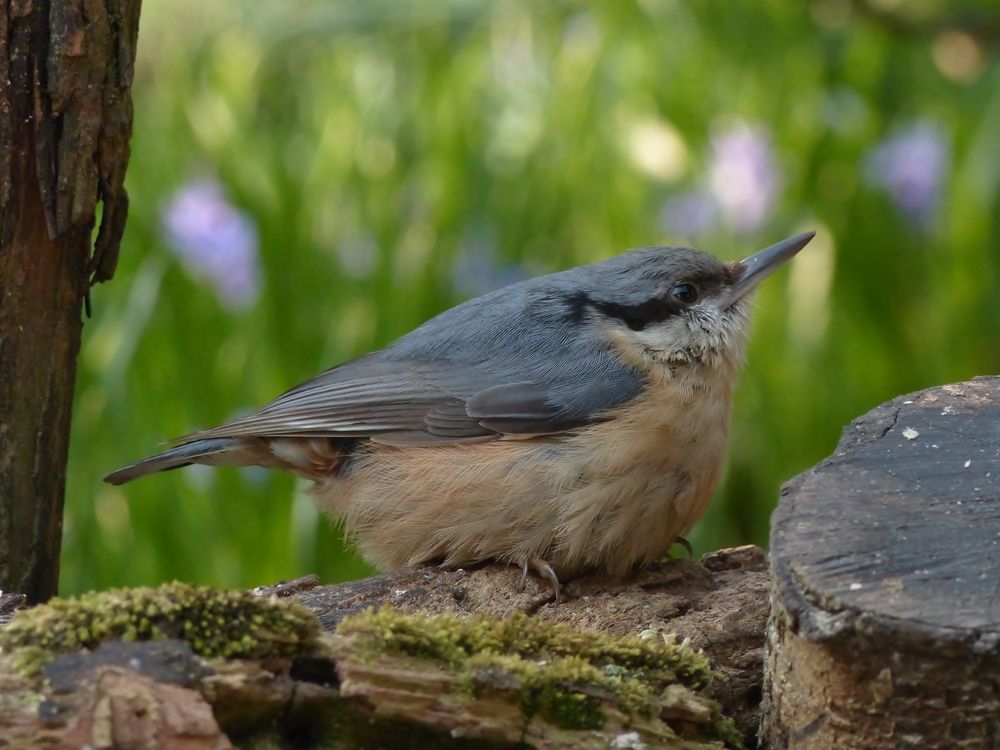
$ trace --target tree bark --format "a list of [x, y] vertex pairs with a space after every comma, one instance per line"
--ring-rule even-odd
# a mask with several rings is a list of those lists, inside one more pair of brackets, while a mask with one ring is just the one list
[[[544, 712], [525, 711], [517, 681], [507, 673], [485, 669], [459, 675], [438, 660], [415, 660], [385, 651], [377, 658], [349, 632], [332, 637], [333, 651], [290, 658], [201, 660], [185, 642], [164, 640], [135, 643], [107, 641], [95, 650], [62, 655], [43, 668], [45, 683], [23, 677], [13, 668], [19, 652], [0, 653], [0, 734], [11, 747], [62, 747], [101, 746], [102, 738], [114, 737], [118, 747], [279, 748], [283, 747], [536, 748], [542, 749], [658, 747], [694, 750], [722, 747], [719, 740], [704, 742], [689, 736], [715, 720], [713, 701], [735, 722], [751, 747], [758, 719], [764, 628], [768, 604], [766, 563], [760, 548], [744, 547], [706, 555], [701, 561], [676, 560], [653, 566], [628, 582], [589, 578], [568, 583], [566, 600], [555, 604], [547, 584], [532, 579], [522, 588], [518, 568], [489, 564], [470, 571], [418, 567], [335, 586], [316, 586], [314, 579], [258, 589], [259, 596], [292, 596], [312, 610], [327, 631], [362, 609], [388, 604], [408, 613], [481, 615], [494, 620], [525, 612], [542, 628], [541, 619], [614, 637], [630, 635], [658, 644], [667, 635], [702, 651], [718, 674], [707, 692], [672, 685], [664, 694], [661, 714], [647, 718], [623, 711], [610, 694], [583, 693], [600, 704], [606, 719], [599, 729], [561, 726]], [[571, 693], [577, 689], [567, 682], [560, 692]]]
[[522, 588], [520, 570], [513, 566], [489, 565], [472, 570], [438, 570], [419, 566], [344, 584], [317, 587], [296, 595], [299, 602], [311, 608], [325, 628], [333, 630], [342, 618], [369, 607], [389, 604], [405, 612], [470, 614], [499, 619], [521, 611], [543, 619], [614, 636], [643, 633], [651, 637], [673, 634], [704, 652], [723, 676], [712, 684], [711, 693], [736, 724], [751, 747], [754, 743], [760, 716], [764, 627], [768, 614], [766, 557], [761, 549], [750, 545], [706, 554], [700, 561], [676, 560], [651, 566], [627, 582], [590, 577], [568, 583], [566, 600], [556, 604], [546, 584], [532, 577]]
[[[0, 588], [19, 591], [38, 603], [57, 592], [64, 488], [76, 360], [80, 345], [82, 308], [92, 283], [111, 278], [127, 211], [127, 198], [122, 184], [129, 155], [132, 110], [130, 97], [140, 0], [4, 0], [0, 5]], [[92, 242], [98, 200], [104, 204], [96, 240]]]
[[848, 426], [834, 456], [788, 483], [773, 519], [771, 544], [772, 604], [767, 643], [763, 737], [769, 748], [996, 748], [1000, 739], [1000, 593], [1000, 430], [1000, 378], [992, 377], [927, 390], [886, 403]]

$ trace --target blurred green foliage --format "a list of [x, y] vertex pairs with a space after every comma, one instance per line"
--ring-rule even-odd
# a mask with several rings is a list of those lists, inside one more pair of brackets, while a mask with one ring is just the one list
[[[898, 393], [1000, 370], [1000, 241], [997, 236], [1000, 159], [1000, 78], [994, 46], [952, 25], [948, 13], [985, 14], [992, 4], [897, 0], [869, 6], [846, 1], [693, 3], [659, 0], [592, 2], [300, 0], [296, 3], [145, 1], [134, 90], [135, 128], [127, 185], [133, 202], [117, 277], [93, 292], [95, 315], [85, 326], [73, 430], [62, 579], [63, 592], [181, 579], [202, 584], [244, 587], [317, 571], [327, 581], [360, 576], [367, 570], [314, 508], [306, 485], [272, 471], [192, 468], [113, 488], [99, 482], [105, 472], [156, 450], [162, 441], [245, 412], [329, 366], [387, 343], [432, 315], [510, 276], [562, 269], [644, 244], [693, 244], [730, 260], [809, 227], [821, 233], [791, 268], [768, 281], [759, 296], [750, 360], [737, 396], [728, 471], [710, 511], [691, 536], [696, 549], [765, 541], [780, 483], [829, 454], [847, 421]], [[241, 305], [229, 304], [170, 247], [162, 217], [172, 195], [196, 180], [216, 180], [259, 234], [260, 290]], [[672, 200], [733, 186], [741, 175], [712, 175], [719, 133], [742, 122], [764, 134], [773, 199], [748, 227], [716, 216], [681, 230], [686, 214]], [[936, 133], [938, 155], [893, 153], [889, 164], [872, 154], [915, 123]], [[917, 211], [891, 190], [894, 169], [915, 169], [928, 192]]]

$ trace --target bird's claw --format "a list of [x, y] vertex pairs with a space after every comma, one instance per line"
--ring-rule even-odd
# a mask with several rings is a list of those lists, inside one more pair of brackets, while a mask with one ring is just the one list
[[533, 570], [540, 576], [546, 579], [550, 585], [557, 603], [562, 602], [562, 587], [554, 570], [551, 565], [541, 558], [536, 558], [521, 562], [522, 574], [519, 590], [523, 591], [527, 580], [529, 568]]
[[689, 560], [694, 558], [693, 549], [691, 543], [687, 539], [682, 536], [678, 536], [674, 541], [674, 544], [677, 544], [684, 548], [688, 555]]

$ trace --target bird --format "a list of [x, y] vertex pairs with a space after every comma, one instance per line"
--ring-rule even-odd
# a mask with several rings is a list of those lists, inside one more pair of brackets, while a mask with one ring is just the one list
[[704, 515], [723, 468], [734, 386], [746, 357], [752, 297], [760, 282], [806, 246], [816, 232], [806, 232], [731, 263], [689, 247], [653, 246], [630, 250], [602, 261], [522, 281], [467, 301], [441, 313], [385, 347], [327, 370], [247, 415], [179, 439], [174, 447], [110, 473], [103, 480], [115, 486], [147, 474], [195, 464], [276, 468], [313, 480], [317, 504], [343, 527], [364, 558], [383, 571], [425, 562], [460, 568], [491, 560], [521, 567], [523, 583], [530, 569], [549, 581], [558, 600], [562, 581], [590, 572], [622, 578], [661, 558]]

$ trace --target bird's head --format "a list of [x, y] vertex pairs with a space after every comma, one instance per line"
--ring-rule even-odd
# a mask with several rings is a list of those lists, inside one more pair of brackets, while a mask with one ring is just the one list
[[785, 240], [736, 262], [725, 263], [706, 253], [686, 248], [654, 247], [637, 249], [600, 263], [579, 269], [584, 286], [574, 298], [568, 301], [579, 321], [591, 332], [610, 341], [620, 357], [643, 370], [656, 365], [674, 368], [686, 365], [702, 365], [735, 371], [744, 359], [749, 326], [750, 297], [760, 282], [803, 248], [815, 234], [811, 232]]

